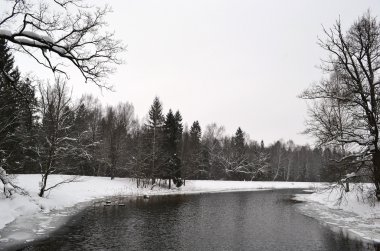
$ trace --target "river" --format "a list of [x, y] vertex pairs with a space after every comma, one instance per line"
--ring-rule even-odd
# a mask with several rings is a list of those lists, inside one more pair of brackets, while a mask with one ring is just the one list
[[300, 213], [295, 202], [290, 199], [296, 190], [271, 190], [267, 191], [218, 193], [186, 195], [152, 196], [148, 199], [140, 198], [128, 198], [111, 202], [116, 205], [106, 206], [102, 203], [95, 203], [72, 218], [65, 226], [54, 232], [48, 238], [26, 244], [18, 248], [22, 250], [169, 250], [305, 250], [374, 250], [369, 245], [356, 240], [349, 239], [344, 234], [334, 232], [328, 227], [316, 220]]

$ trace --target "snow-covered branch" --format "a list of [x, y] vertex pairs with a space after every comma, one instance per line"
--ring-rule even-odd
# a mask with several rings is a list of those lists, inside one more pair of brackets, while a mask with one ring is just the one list
[[[115, 39], [114, 33], [109, 32], [104, 29], [108, 24], [104, 21], [105, 17], [112, 9], [108, 6], [101, 8], [88, 6], [81, 1], [56, 0], [49, 3], [44, 1], [35, 1], [30, 3], [22, 0], [13, 0], [4, 5], [11, 11], [3, 13], [0, 17], [0, 37], [7, 40], [15, 45], [15, 49], [26, 53], [33, 58], [40, 64], [50, 69], [55, 73], [60, 73], [67, 74], [67, 69], [64, 62], [69, 62], [79, 70], [86, 81], [90, 81], [100, 86], [104, 86], [105, 78], [115, 70], [114, 65], [123, 63], [119, 55], [125, 49], [120, 40]], [[40, 53], [38, 54], [34, 49], [38, 49]]]

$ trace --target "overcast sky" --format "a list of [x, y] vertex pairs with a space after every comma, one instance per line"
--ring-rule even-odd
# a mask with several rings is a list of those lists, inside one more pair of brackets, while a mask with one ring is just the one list
[[[73, 74], [71, 79], [76, 95], [86, 92], [90, 92], [99, 97], [104, 103], [115, 104], [121, 101], [133, 102], [137, 114], [141, 118], [146, 115], [154, 97], [159, 96], [163, 103], [165, 112], [170, 108], [181, 112], [185, 122], [190, 125], [195, 120], [199, 120], [202, 126], [214, 122], [225, 127], [227, 133], [233, 134], [239, 126], [255, 140], [270, 143], [278, 139], [292, 139], [298, 144], [313, 143], [313, 139], [299, 133], [303, 131], [307, 107], [304, 101], [296, 97], [313, 82], [321, 79], [321, 72], [318, 68], [323, 52], [317, 45], [317, 37], [322, 35], [322, 25], [329, 28], [340, 15], [345, 29], [369, 8], [373, 14], [380, 13], [380, 1], [376, 0], [323, 0], [262, 1], [226, 0], [193, 0], [189, 1], [169, 0], [127, 0], [109, 1], [90, 1], [100, 5], [107, 3], [112, 6], [113, 12], [107, 19], [109, 26], [128, 47], [123, 56], [127, 63], [118, 67], [118, 72], [111, 77], [110, 82], [114, 85], [115, 92], [102, 91]], [[22, 57], [17, 57], [16, 62], [22, 72], [33, 71], [37, 73], [41, 70]]]

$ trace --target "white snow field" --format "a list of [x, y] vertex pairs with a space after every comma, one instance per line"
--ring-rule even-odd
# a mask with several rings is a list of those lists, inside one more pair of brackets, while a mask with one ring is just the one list
[[352, 185], [350, 192], [345, 193], [344, 200], [343, 198], [339, 204], [338, 199], [342, 193], [339, 189], [321, 189], [311, 194], [302, 194], [296, 195], [295, 199], [308, 202], [300, 205], [301, 211], [305, 214], [321, 221], [338, 231], [342, 231], [350, 237], [359, 239], [363, 239], [371, 243], [380, 243], [380, 203], [374, 201], [370, 202], [362, 195], [363, 193], [362, 189], [364, 188], [364, 193], [368, 191], [372, 185], [368, 184]]

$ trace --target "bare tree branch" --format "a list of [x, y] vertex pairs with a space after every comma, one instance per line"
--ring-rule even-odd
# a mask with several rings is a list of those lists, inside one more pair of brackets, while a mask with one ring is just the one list
[[[90, 81], [102, 87], [107, 87], [106, 82], [108, 75], [114, 72], [115, 68], [114, 66], [123, 62], [119, 55], [126, 49], [119, 40], [115, 39], [114, 33], [105, 30], [107, 24], [105, 20], [106, 15], [112, 11], [108, 5], [102, 8], [85, 5], [81, 0], [55, 0], [50, 3], [38, 1], [32, 4], [28, 4], [22, 0], [11, 0], [12, 5], [8, 5], [9, 11], [0, 16], [0, 38], [4, 38], [15, 45], [15, 49], [23, 51], [33, 58], [41, 65], [52, 70], [54, 74], [64, 74], [68, 77], [68, 69], [61, 62], [69, 62], [78, 69], [86, 81]], [[36, 55], [32, 50], [37, 49], [41, 51], [41, 55]]]

